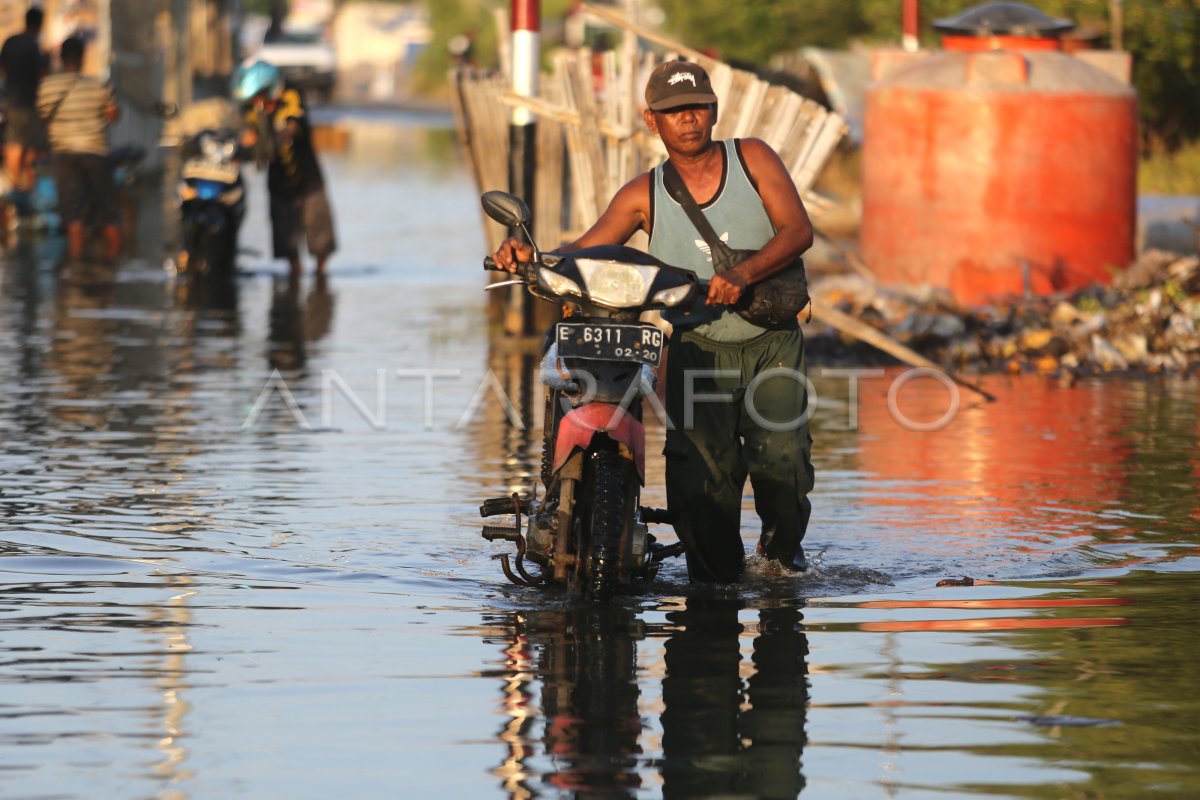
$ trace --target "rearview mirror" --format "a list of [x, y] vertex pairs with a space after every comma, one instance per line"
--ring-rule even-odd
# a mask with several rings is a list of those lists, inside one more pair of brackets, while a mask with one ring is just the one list
[[521, 198], [503, 191], [487, 191], [481, 197], [483, 207], [487, 215], [497, 222], [509, 228], [517, 228], [528, 224], [532, 219], [532, 214], [528, 206]]

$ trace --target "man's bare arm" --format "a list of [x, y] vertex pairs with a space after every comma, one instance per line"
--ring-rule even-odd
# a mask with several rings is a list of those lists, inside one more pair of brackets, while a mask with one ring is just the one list
[[555, 252], [563, 253], [597, 245], [623, 244], [638, 230], [649, 230], [649, 172], [636, 177], [620, 189], [595, 224], [576, 241], [558, 248]]
[[[636, 177], [619, 190], [595, 224], [576, 240], [556, 248], [554, 253], [568, 253], [587, 247], [611, 244], [623, 244], [638, 230], [649, 230], [649, 173]], [[532, 256], [532, 248], [527, 244], [509, 237], [492, 256], [496, 264], [507, 271], [514, 272], [518, 261], [527, 262]]]

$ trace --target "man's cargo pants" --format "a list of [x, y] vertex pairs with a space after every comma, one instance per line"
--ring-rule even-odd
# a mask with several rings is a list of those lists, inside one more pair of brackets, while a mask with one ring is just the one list
[[791, 567], [805, 564], [801, 544], [812, 509], [807, 495], [814, 485], [803, 335], [798, 327], [768, 332], [746, 342], [720, 343], [686, 330], [673, 332], [668, 353], [666, 407], [671, 424], [666, 437], [666, 479], [669, 511], [677, 534], [685, 545], [690, 579], [698, 581], [733, 581], [744, 570], [744, 549], [740, 534], [740, 513], [743, 487], [749, 475], [762, 530], [759, 545], [765, 556]]

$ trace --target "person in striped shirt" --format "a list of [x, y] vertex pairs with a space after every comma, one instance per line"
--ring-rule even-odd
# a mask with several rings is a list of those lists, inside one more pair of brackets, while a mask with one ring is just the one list
[[90, 226], [99, 227], [103, 233], [106, 260], [115, 262], [122, 245], [114, 183], [108, 159], [108, 126], [118, 118], [119, 112], [109, 89], [98, 80], [81, 74], [84, 50], [84, 39], [72, 36], [62, 42], [60, 54], [63, 70], [42, 80], [38, 95], [38, 110], [48, 129], [53, 168], [59, 199], [59, 210], [67, 233], [69, 259], [83, 258], [86, 232]]

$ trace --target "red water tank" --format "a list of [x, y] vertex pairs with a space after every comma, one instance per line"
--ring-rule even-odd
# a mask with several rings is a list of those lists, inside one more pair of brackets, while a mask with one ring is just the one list
[[[862, 253], [883, 283], [930, 284], [949, 288], [961, 302], [972, 304], [1026, 291], [1044, 294], [1108, 280], [1133, 259], [1136, 215], [1137, 104], [1136, 93], [1109, 70], [1059, 50], [1058, 38], [1071, 24], [1049, 18], [1024, 4], [1000, 3], [978, 7], [936, 26], [945, 34], [943, 51], [911, 54], [880, 52], [874, 62], [875, 82], [868, 88], [865, 115]], [[1010, 14], [989, 20], [985, 12], [998, 6]]]

